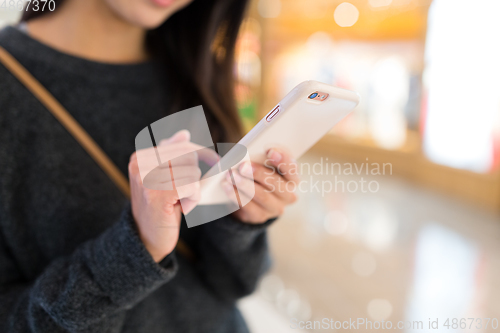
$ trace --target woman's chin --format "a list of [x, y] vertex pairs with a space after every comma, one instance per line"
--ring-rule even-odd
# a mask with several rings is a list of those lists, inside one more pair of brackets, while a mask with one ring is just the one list
[[163, 24], [166, 20], [168, 17], [166, 18], [162, 18], [158, 20], [145, 20], [141, 22], [138, 22], [138, 25], [147, 30], [152, 30], [157, 28]]
[[173, 13], [164, 13], [152, 12], [154, 13], [148, 12], [150, 13], [145, 13], [141, 15], [136, 15], [129, 20], [133, 24], [142, 28], [149, 30], [154, 29], [158, 27], [166, 21]]
[[177, 11], [189, 4], [193, 0], [106, 0], [108, 5], [117, 15], [130, 24], [146, 29], [153, 29], [158, 27]]
[[179, 9], [184, 7], [192, 1], [188, 0], [178, 1], [170, 0], [148, 0], [152, 2], [155, 1], [165, 3], [170, 5], [160, 6], [154, 4], [140, 10], [135, 11], [134, 16], [132, 19], [135, 25], [138, 25], [146, 29], [153, 29], [158, 27], [165, 22], [168, 18], [179, 10]]

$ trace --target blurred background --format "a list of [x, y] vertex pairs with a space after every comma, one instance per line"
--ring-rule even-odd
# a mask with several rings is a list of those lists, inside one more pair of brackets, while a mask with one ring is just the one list
[[[254, 125], [296, 85], [305, 80], [313, 79], [360, 92], [361, 102], [355, 111], [338, 125], [298, 162], [302, 165], [336, 165], [335, 173], [306, 171], [302, 176], [308, 183], [343, 182], [348, 186], [327, 192], [314, 190], [299, 192], [300, 198], [270, 230], [269, 235], [274, 264], [270, 273], [262, 280], [256, 293], [240, 302], [240, 306], [253, 332], [296, 332], [290, 320], [317, 321], [327, 318], [341, 321], [359, 318], [374, 321], [423, 321], [423, 329], [393, 329], [394, 332], [439, 331], [428, 328], [428, 321], [439, 318], [440, 326], [450, 317], [448, 332], [488, 332], [497, 331], [500, 311], [500, 231], [500, 35], [500, 0], [351, 0], [347, 2], [334, 0], [253, 0], [240, 34], [236, 55], [237, 95], [238, 105], [247, 131]], [[452, 326], [452, 318], [497, 318], [486, 329], [484, 320], [464, 329]], [[0, 25], [16, 22], [19, 13], [0, 9]], [[374, 186], [364, 191], [358, 186], [364, 181]], [[377, 165], [391, 167], [379, 172], [372, 172]], [[364, 332], [381, 330], [362, 328]], [[356, 166], [349, 173], [347, 165]]]
[[[490, 332], [499, 326], [473, 324], [465, 329], [450, 326], [453, 318], [491, 318], [500, 317], [500, 238], [500, 154], [500, 20], [494, 17], [500, 10], [500, 0], [352, 0], [347, 2], [334, 0], [255, 0], [241, 32], [237, 56], [238, 102], [248, 129], [268, 112], [296, 85], [304, 80], [313, 79], [359, 92], [362, 100], [358, 108], [298, 162], [304, 164], [377, 165], [390, 164], [393, 171], [375, 175], [336, 169], [335, 175], [304, 170], [302, 178], [308, 182], [340, 181], [360, 183], [362, 179], [379, 184], [378, 191], [340, 190], [324, 193], [313, 191], [299, 192], [300, 198], [270, 230], [270, 244], [274, 257], [274, 268], [262, 281], [258, 292], [240, 304], [254, 332], [294, 332], [292, 319], [318, 321], [327, 318], [342, 321], [352, 319], [403, 321], [423, 321], [424, 328], [391, 329], [396, 332], [439, 331]], [[428, 329], [429, 318], [440, 320], [440, 330]], [[381, 331], [364, 327], [361, 332]], [[442, 326], [449, 317], [449, 329]]]

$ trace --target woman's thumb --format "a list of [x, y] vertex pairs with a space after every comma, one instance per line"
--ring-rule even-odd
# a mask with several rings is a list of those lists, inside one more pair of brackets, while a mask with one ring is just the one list
[[170, 144], [174, 143], [190, 141], [190, 138], [191, 136], [189, 131], [184, 129], [177, 132], [173, 135], [170, 138], [161, 140], [159, 145]]

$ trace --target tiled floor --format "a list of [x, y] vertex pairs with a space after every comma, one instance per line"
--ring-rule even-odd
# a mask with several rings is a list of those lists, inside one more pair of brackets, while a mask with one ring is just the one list
[[[338, 175], [337, 182], [339, 192], [321, 193], [321, 186], [328, 190], [328, 182], [336, 183], [333, 175], [319, 174], [319, 168], [308, 173], [306, 166], [302, 178], [305, 182], [299, 200], [270, 230], [270, 241], [274, 259], [274, 268], [262, 282], [258, 293], [242, 303], [244, 312], [255, 332], [278, 332], [277, 327], [284, 332], [296, 332], [295, 326], [300, 321], [319, 321], [324, 327], [307, 331], [325, 331], [325, 321], [357, 321], [360, 317], [366, 322], [355, 329], [351, 325], [338, 331], [380, 332], [383, 328], [375, 329], [382, 320], [391, 322], [393, 332], [492, 332], [500, 330], [500, 220], [499, 216], [412, 184], [395, 176], [367, 176], [363, 170], [360, 175]], [[298, 162], [313, 164], [322, 160], [325, 165], [327, 156], [309, 154]], [[376, 194], [366, 190], [367, 183], [375, 180], [380, 185]], [[354, 183], [349, 184], [351, 191], [341, 191], [340, 181], [357, 183], [358, 190], [354, 191]], [[360, 189], [361, 178], [366, 181], [364, 194]], [[309, 186], [319, 180], [319, 191]], [[266, 323], [276, 328], [268, 331]], [[349, 171], [341, 163], [343, 173]], [[336, 162], [330, 157], [328, 163]], [[371, 190], [377, 189], [374, 182]]]

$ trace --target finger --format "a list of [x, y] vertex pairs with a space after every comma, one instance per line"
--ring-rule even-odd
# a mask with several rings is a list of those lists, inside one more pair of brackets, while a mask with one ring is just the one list
[[180, 199], [182, 210], [184, 214], [187, 214], [194, 209], [200, 200], [201, 198], [201, 193], [199, 185], [196, 190], [189, 196]]
[[160, 146], [162, 145], [166, 145], [177, 142], [190, 141], [191, 136], [189, 131], [184, 129], [177, 132], [169, 138], [161, 140], [159, 144]]
[[177, 191], [173, 190], [158, 190], [152, 189], [144, 188], [142, 189], [145, 194], [144, 196], [148, 198], [154, 198], [163, 204], [165, 207], [169, 205], [174, 205], [178, 202], [179, 198]]
[[[198, 163], [198, 159], [203, 161], [211, 166], [215, 164], [219, 161], [220, 157], [213, 149], [205, 147], [190, 142], [186, 143], [184, 142], [182, 143], [177, 143], [172, 145], [164, 146], [158, 146], [158, 153], [162, 161], [172, 160], [181, 159], [185, 157], [185, 155], [194, 154], [196, 157], [196, 163]], [[152, 151], [151, 153], [157, 153]]]
[[191, 142], [174, 142], [176, 143], [157, 145], [159, 146], [138, 150], [136, 154], [137, 154], [140, 160], [140, 164], [145, 168], [149, 166], [149, 168], [158, 166], [160, 162], [162, 166], [169, 164], [166, 162], [170, 161], [174, 164], [180, 165], [189, 164], [198, 164], [198, 160], [201, 160], [212, 167], [214, 165], [219, 161], [220, 157], [214, 150]]
[[170, 159], [190, 153], [199, 150], [207, 148], [191, 142], [177, 142], [166, 145], [159, 145], [143, 149], [136, 150], [137, 155], [155, 157], [159, 154], [165, 157], [166, 160]]
[[201, 169], [197, 166], [173, 166], [172, 168], [168, 169], [163, 169], [165, 170], [169, 170], [169, 174], [170, 174], [170, 170], [173, 177], [173, 179], [176, 183], [179, 186], [188, 184], [184, 179], [190, 180], [194, 182], [200, 180], [202, 174]]
[[227, 196], [230, 200], [231, 201], [236, 204], [239, 205], [239, 203], [237, 198], [235, 195], [235, 189], [233, 185], [232, 186], [232, 182], [226, 179], [222, 181], [221, 185]]
[[[161, 190], [165, 191], [174, 190], [181, 187], [194, 183], [199, 182], [199, 178], [190, 177], [182, 178], [178, 178], [173, 181], [169, 178], [163, 181], [157, 180], [160, 178], [155, 178], [156, 174], [150, 177], [151, 174], [144, 178], [142, 183], [146, 188], [154, 190]], [[169, 177], [166, 174], [165, 178]]]
[[[198, 156], [197, 152], [193, 152], [182, 155], [173, 159], [169, 159], [164, 156], [158, 162], [158, 157], [155, 151], [151, 151], [147, 152], [140, 152], [139, 157], [141, 171], [147, 172], [153, 169], [158, 168], [168, 169], [172, 166], [198, 166]], [[161, 162], [161, 164], [158, 163]]]
[[[271, 192], [287, 203], [292, 203], [296, 201], [297, 197], [294, 191], [296, 188], [296, 184], [292, 181], [288, 180], [283, 176], [269, 168], [267, 168], [261, 164], [245, 162], [240, 165], [237, 172], [243, 177], [253, 180], [264, 187], [269, 192]], [[294, 184], [290, 184], [291, 181]]]
[[261, 185], [252, 181], [252, 180], [239, 176], [237, 173], [233, 173], [233, 177], [242, 203], [253, 201], [256, 203], [273, 216], [278, 216], [283, 212], [284, 202], [267, 190]]
[[247, 161], [248, 162], [241, 163], [236, 170], [240, 175], [244, 177], [258, 182], [263, 184], [266, 178], [273, 175], [277, 173], [277, 171], [266, 167], [264, 165], [256, 163], [252, 163]]
[[199, 159], [200, 160], [206, 163], [207, 165], [212, 166], [216, 164], [220, 161], [220, 155], [212, 149], [210, 148], [204, 148], [197, 151]]
[[185, 215], [192, 211], [196, 206], [198, 203], [199, 199], [197, 200], [192, 200], [189, 198], [184, 198], [180, 200], [181, 205], [183, 214], [185, 214]]
[[[239, 209], [235, 213], [241, 221], [252, 223], [261, 223], [267, 221], [271, 216], [271, 214], [261, 207], [258, 203], [253, 201], [243, 193], [239, 194], [241, 202], [246, 202], [246, 205]], [[230, 200], [239, 205], [238, 201], [234, 195], [234, 189], [233, 185], [226, 180], [222, 181], [222, 186]]]
[[249, 203], [235, 212], [236, 216], [242, 221], [247, 223], [258, 224], [263, 223], [273, 217], [269, 213], [261, 208], [257, 203], [250, 201]]
[[[152, 170], [159, 167], [162, 168], [166, 168], [170, 167], [169, 162], [175, 165], [198, 165], [198, 158], [196, 152], [189, 153], [181, 152], [177, 151], [172, 154], [169, 152], [168, 154], [160, 153], [160, 150], [156, 150], [156, 148], [151, 148], [147, 149], [139, 150], [133, 155], [135, 155], [138, 163], [141, 174], [146, 175]], [[180, 156], [172, 160], [171, 161], [168, 157], [176, 156], [174, 155]]]
[[288, 180], [283, 176], [276, 173], [272, 175], [264, 175], [264, 179], [259, 178], [259, 176], [256, 177], [255, 181], [263, 187], [265, 191], [279, 198], [279, 199], [287, 204], [290, 204], [296, 202], [297, 196], [295, 192], [297, 187], [296, 183], [292, 181]]
[[192, 198], [193, 200], [199, 197], [200, 187], [200, 183], [197, 181], [184, 185], [180, 186], [176, 185], [175, 190], [176, 188], [177, 194], [179, 199], [188, 198]]
[[162, 201], [168, 199], [169, 202], [173, 204], [179, 200], [185, 198], [190, 198], [190, 197], [194, 199], [198, 198], [198, 193], [200, 189], [199, 179], [196, 179], [192, 177], [185, 178], [179, 179], [173, 182], [169, 181], [162, 183], [157, 182], [153, 182], [148, 179], [144, 183], [140, 183], [144, 188], [144, 190], [151, 191], [161, 191], [160, 196], [162, 197]]
[[168, 161], [172, 161], [179, 158], [185, 158], [186, 155], [190, 158], [196, 157], [196, 164], [198, 159], [197, 155], [197, 151], [204, 148], [200, 146], [189, 142], [183, 142], [179, 143], [175, 143], [171, 145], [158, 146], [152, 151], [148, 151], [149, 155], [153, 155], [158, 157], [163, 164]]
[[145, 187], [152, 189], [165, 190], [169, 190], [173, 189], [171, 182], [175, 181], [176, 186], [186, 185], [193, 182], [199, 181], [201, 177], [201, 169], [197, 166], [187, 166], [175, 166], [171, 168], [160, 168], [158, 167], [149, 172], [144, 178], [143, 181]]
[[137, 154], [134, 152], [131, 156], [129, 162], [128, 168], [129, 173], [134, 174], [138, 173], [139, 170], [137, 158]]
[[299, 181], [299, 174], [298, 176], [299, 171], [297, 163], [290, 155], [289, 153], [274, 148], [269, 150], [266, 156], [267, 159], [266, 164], [271, 165], [276, 168], [278, 172], [284, 176], [287, 180], [296, 182]]
[[[180, 230], [181, 219], [171, 218], [166, 217], [168, 218], [163, 219], [156, 223], [159, 228], [168, 228], [172, 230], [176, 230]], [[171, 204], [165, 204], [163, 208], [164, 212], [168, 215], [174, 215], [176, 211], [181, 211], [181, 204], [177, 203], [173, 205]]]

